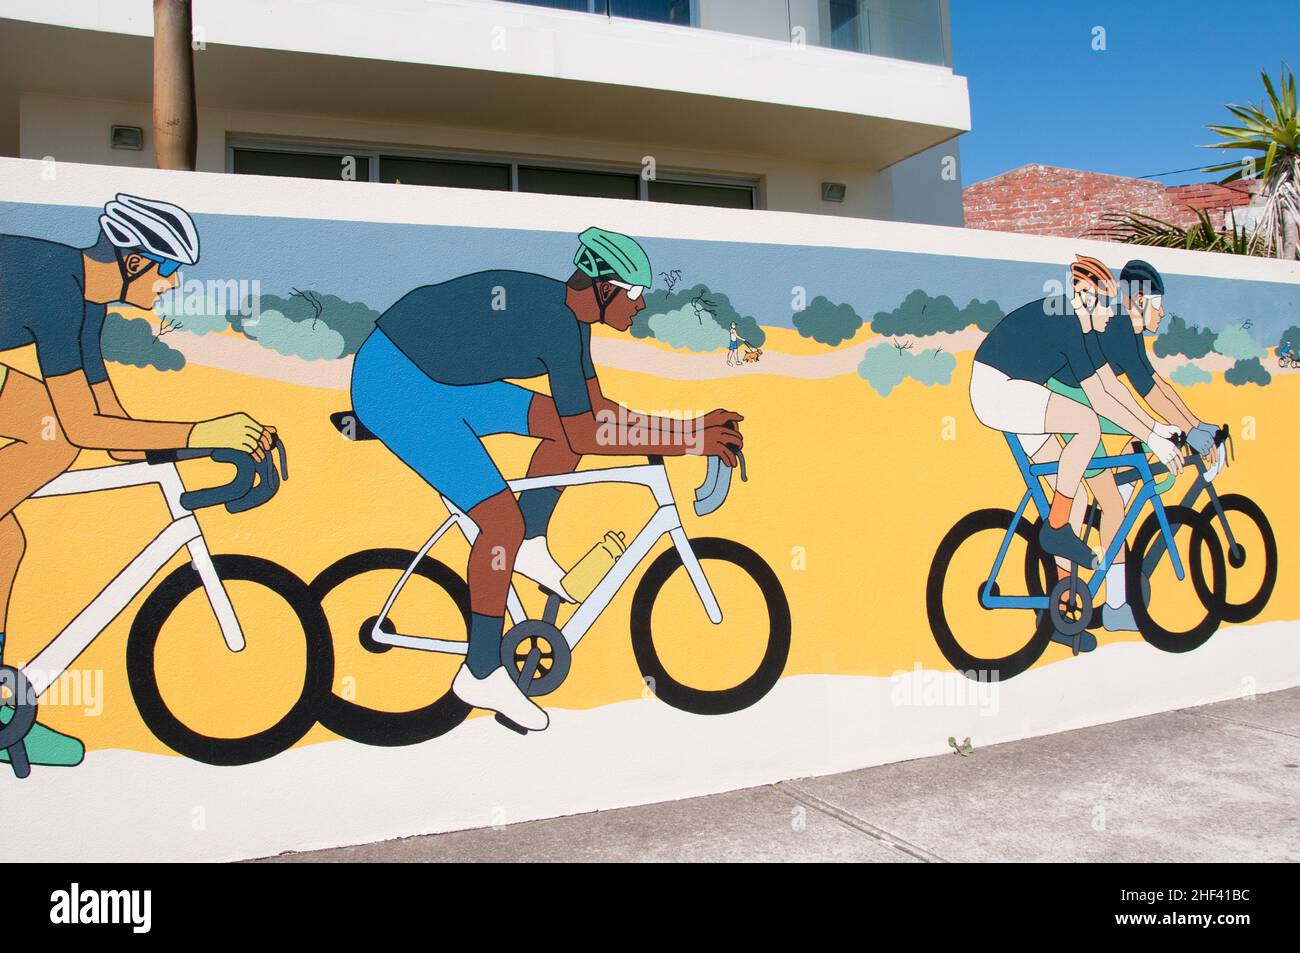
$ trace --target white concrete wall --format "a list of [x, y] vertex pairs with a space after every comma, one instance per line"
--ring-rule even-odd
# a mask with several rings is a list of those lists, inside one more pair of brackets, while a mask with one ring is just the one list
[[[1300, 685], [1299, 624], [1282, 585], [1272, 598], [1273, 620], [1229, 628], [1193, 652], [1169, 654], [1132, 640], [1110, 640], [1093, 655], [1073, 660], [1064, 653], [973, 700], [945, 703], [943, 692], [972, 683], [914, 653], [932, 652], [921, 606], [924, 567], [948, 520], [921, 502], [896, 521], [897, 504], [868, 509], [887, 545], [858, 547], [854, 563], [775, 567], [785, 587], [816, 587], [817, 599], [796, 602], [801, 621], [824, 605], [852, 622], [834, 627], [795, 621], [795, 638], [822, 645], [757, 704], [733, 715], [707, 718], [672, 709], [637, 689], [617, 703], [555, 709], [549, 731], [523, 739], [480, 717], [427, 744], [379, 749], [326, 738], [243, 768], [218, 768], [93, 737], [87, 763], [72, 769], [36, 768], [26, 782], [0, 776], [10, 856], [26, 860], [227, 859], [503, 823], [697, 795], [945, 752], [945, 737], [975, 735], [980, 746], [1219, 700]], [[879, 250], [914, 258], [911, 268], [938, 281], [952, 264], [935, 265], [933, 256], [950, 256], [958, 269], [1037, 263], [1059, 267], [1076, 253], [1104, 255], [1111, 263], [1138, 251], [1171, 279], [1232, 280], [1240, 300], [1300, 286], [1300, 263], [876, 221], [458, 190], [240, 177], [60, 163], [54, 175], [41, 163], [0, 158], [0, 203], [19, 204], [28, 233], [43, 231], [42, 215], [66, 222], [68, 210], [93, 227], [95, 209], [117, 191], [168, 198], [198, 215], [287, 219], [307, 244], [317, 228], [352, 222], [460, 229], [459, 235], [498, 228], [570, 249], [554, 233], [574, 233], [598, 221], [656, 243], [686, 242], [706, 255], [709, 243], [724, 243], [733, 276], [796, 251], [813, 251], [831, 267], [843, 267], [845, 250]], [[890, 415], [846, 417], [862, 448], [892, 447], [909, 440], [937, 441], [938, 417], [915, 418], [916, 404], [934, 392], [917, 387], [890, 398]], [[952, 486], [947, 473], [897, 475], [874, 459], [870, 474], [851, 465], [838, 472], [838, 497], [818, 515], [837, 529], [878, 494], [861, 495], [866, 479], [903, 487], [900, 497]], [[843, 669], [836, 648], [866, 640], [896, 647], [904, 668], [890, 676]], [[867, 600], [903, 597], [917, 600], [914, 632], [873, 630]], [[780, 443], [767, 443], [768, 475], [758, 472], [764, 450], [753, 450], [749, 491], [780, 481]], [[1274, 413], [1260, 424], [1256, 455], [1266, 440], [1286, 453], [1287, 423]], [[374, 497], [419, 519], [421, 503], [380, 491]], [[239, 254], [264, 260], [255, 227], [245, 236]], [[949, 383], [952, 408], [970, 413], [961, 380]], [[780, 505], [735, 527], [792, 518]], [[800, 381], [759, 369], [765, 391]], [[937, 690], [937, 701], [898, 696], [900, 674], [912, 692]], [[237, 548], [258, 552], [266, 536], [239, 535]], [[1285, 511], [1273, 515], [1284, 548], [1291, 531]], [[221, 334], [199, 337], [198, 349], [219, 347]], [[866, 592], [845, 590], [845, 580], [868, 580]], [[310, 361], [316, 387], [329, 369]], [[395, 246], [410, 240], [405, 227], [392, 231]], [[807, 475], [796, 465], [785, 493]], [[809, 420], [790, 418], [787, 426], [804, 433]], [[130, 705], [126, 693], [113, 693], [111, 705]], [[346, 508], [328, 514], [329, 523], [349, 517]], [[331, 452], [352, 452], [331, 435]], [[80, 521], [66, 527], [75, 536], [88, 528]], [[1256, 469], [1245, 489], [1267, 478]], [[1280, 478], [1271, 500], [1286, 498]], [[201, 804], [205, 824], [193, 823]]]
[[[636, 166], [644, 154], [654, 155], [663, 175], [675, 171], [758, 180], [761, 202], [767, 209], [890, 219], [893, 200], [888, 176], [850, 167], [767, 159], [744, 155], [723, 156], [639, 142], [578, 141], [471, 129], [372, 122], [345, 117], [276, 114], [205, 108], [199, 110], [198, 170], [209, 172], [226, 171], [226, 148], [229, 138], [260, 138], [388, 146], [392, 148], [443, 150], [455, 153], [494, 153], [509, 157], [528, 157]], [[40, 159], [50, 155], [62, 161], [137, 167], [153, 166], [151, 112], [149, 104], [93, 100], [29, 93], [22, 97], [20, 158]], [[114, 123], [140, 126], [145, 129], [145, 152], [116, 150], [109, 148], [109, 128]], [[821, 201], [822, 181], [839, 181], [848, 184], [847, 201], [841, 205]]]

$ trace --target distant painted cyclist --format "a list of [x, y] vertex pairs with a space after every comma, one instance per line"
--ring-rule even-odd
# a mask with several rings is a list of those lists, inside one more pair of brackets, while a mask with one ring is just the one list
[[[1079, 255], [1069, 269], [1070, 293], [1043, 298], [1009, 313], [989, 333], [975, 353], [970, 392], [973, 410], [982, 424], [1016, 436], [1027, 454], [1037, 463], [1059, 460], [1049, 513], [1039, 529], [1039, 541], [1045, 551], [1060, 560], [1091, 566], [1095, 556], [1079, 538], [1085, 501], [1079, 485], [1102, 433], [1097, 411], [1144, 441], [1171, 470], [1181, 469], [1181, 457], [1172, 439], [1179, 428], [1153, 420], [1119, 381], [1101, 351], [1098, 340], [1113, 314], [1107, 300], [1116, 294], [1116, 281], [1103, 262]], [[1063, 373], [1078, 381], [1089, 405], [1050, 390], [1047, 382]], [[1050, 436], [1062, 435], [1070, 440], [1063, 449]], [[1103, 546], [1109, 545], [1103, 528]]]
[[[685, 422], [629, 412], [603, 393], [591, 355], [591, 329], [596, 323], [627, 332], [653, 279], [649, 259], [638, 243], [626, 235], [591, 227], [581, 234], [572, 274], [566, 281], [514, 270], [484, 271], [416, 289], [386, 310], [356, 356], [352, 381], [353, 406], [360, 421], [417, 474], [474, 520], [480, 531], [470, 550], [468, 570], [472, 614], [466, 660], [453, 681], [453, 693], [470, 706], [497, 711], [527, 730], [545, 730], [549, 717], [518, 688], [499, 660], [511, 571], [520, 572], [564, 598], [563, 570], [551, 556], [545, 535], [561, 492], [556, 488], [527, 489], [516, 501], [480, 439], [491, 434], [517, 434], [539, 439], [527, 476], [571, 473], [584, 455], [717, 454], [730, 466], [737, 462], [728, 444], [742, 443], [728, 426], [742, 417], [721, 409]], [[543, 376], [549, 381], [549, 397], [509, 382]], [[609, 420], [626, 421], [626, 426], [609, 427]]]
[[[1218, 461], [1214, 438], [1217, 428], [1199, 421], [1169, 382], [1156, 372], [1147, 353], [1143, 332], [1157, 333], [1165, 313], [1163, 306], [1165, 287], [1161, 274], [1145, 260], [1129, 260], [1120, 273], [1119, 292], [1125, 313], [1108, 322], [1096, 337], [1103, 357], [1117, 377], [1123, 377], [1150, 409], [1186, 434], [1189, 445], [1209, 461], [1212, 473]], [[1106, 602], [1102, 611], [1103, 626], [1109, 631], [1138, 631], [1126, 597], [1125, 554], [1122, 549], [1106, 575]], [[1111, 470], [1097, 470], [1085, 475], [1102, 510], [1101, 533], [1104, 546], [1108, 546], [1121, 521], [1126, 500]], [[1048, 383], [1049, 389], [1082, 403], [1089, 402], [1071, 368], [1065, 367]], [[1100, 421], [1103, 434], [1123, 434], [1128, 432], [1103, 415]]]
[[[0, 352], [33, 344], [41, 380], [0, 363], [0, 440], [8, 441], [0, 448], [0, 650], [2, 654], [11, 592], [27, 543], [14, 509], [32, 494], [69, 468], [82, 448], [108, 450], [119, 459], [133, 451], [190, 447], [243, 449], [259, 457], [270, 447], [273, 431], [242, 412], [198, 423], [132, 418], [119, 401], [106, 368], [100, 342], [107, 304], [119, 302], [147, 310], [179, 281], [178, 269], [199, 261], [198, 232], [186, 211], [169, 203], [120, 194], [103, 209], [97, 243], [86, 250], [26, 236], [0, 235]], [[25, 740], [33, 764], [79, 764], [84, 750], [79, 741], [37, 724]], [[0, 722], [8, 723], [14, 710], [0, 706]]]

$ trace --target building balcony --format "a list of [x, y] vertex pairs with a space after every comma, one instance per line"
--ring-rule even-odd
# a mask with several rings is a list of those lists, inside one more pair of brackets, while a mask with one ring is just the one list
[[[947, 67], [946, 10], [937, 0], [672, 0], [596, 0], [609, 9], [595, 16], [588, 0], [543, 5], [505, 0], [336, 0], [266, 3], [257, 0], [194, 0], [199, 108], [273, 115], [343, 117], [377, 123], [412, 124], [637, 144], [648, 154], [664, 148], [688, 149], [698, 154], [747, 155], [877, 171], [953, 138], [971, 127], [966, 82]], [[0, 0], [0, 152], [15, 152], [18, 105], [24, 97], [47, 95], [147, 104], [151, 95], [151, 4], [142, 1]]]

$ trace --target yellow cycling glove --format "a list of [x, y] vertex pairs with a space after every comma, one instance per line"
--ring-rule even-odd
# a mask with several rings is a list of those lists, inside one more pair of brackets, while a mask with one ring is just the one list
[[228, 448], [252, 453], [259, 448], [259, 442], [264, 428], [251, 417], [243, 413], [236, 413], [213, 419], [196, 423], [193, 427], [187, 442], [188, 448], [201, 448], [205, 449]]

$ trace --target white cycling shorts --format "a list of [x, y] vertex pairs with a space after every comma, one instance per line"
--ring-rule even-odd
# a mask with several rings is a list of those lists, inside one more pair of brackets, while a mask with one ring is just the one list
[[1026, 453], [1031, 456], [1041, 448], [1050, 436], [1045, 432], [1045, 421], [1048, 403], [1051, 393], [1047, 387], [1030, 381], [1012, 379], [997, 369], [980, 362], [974, 362], [971, 375], [970, 396], [973, 410], [980, 422], [992, 429], [1017, 435]]

